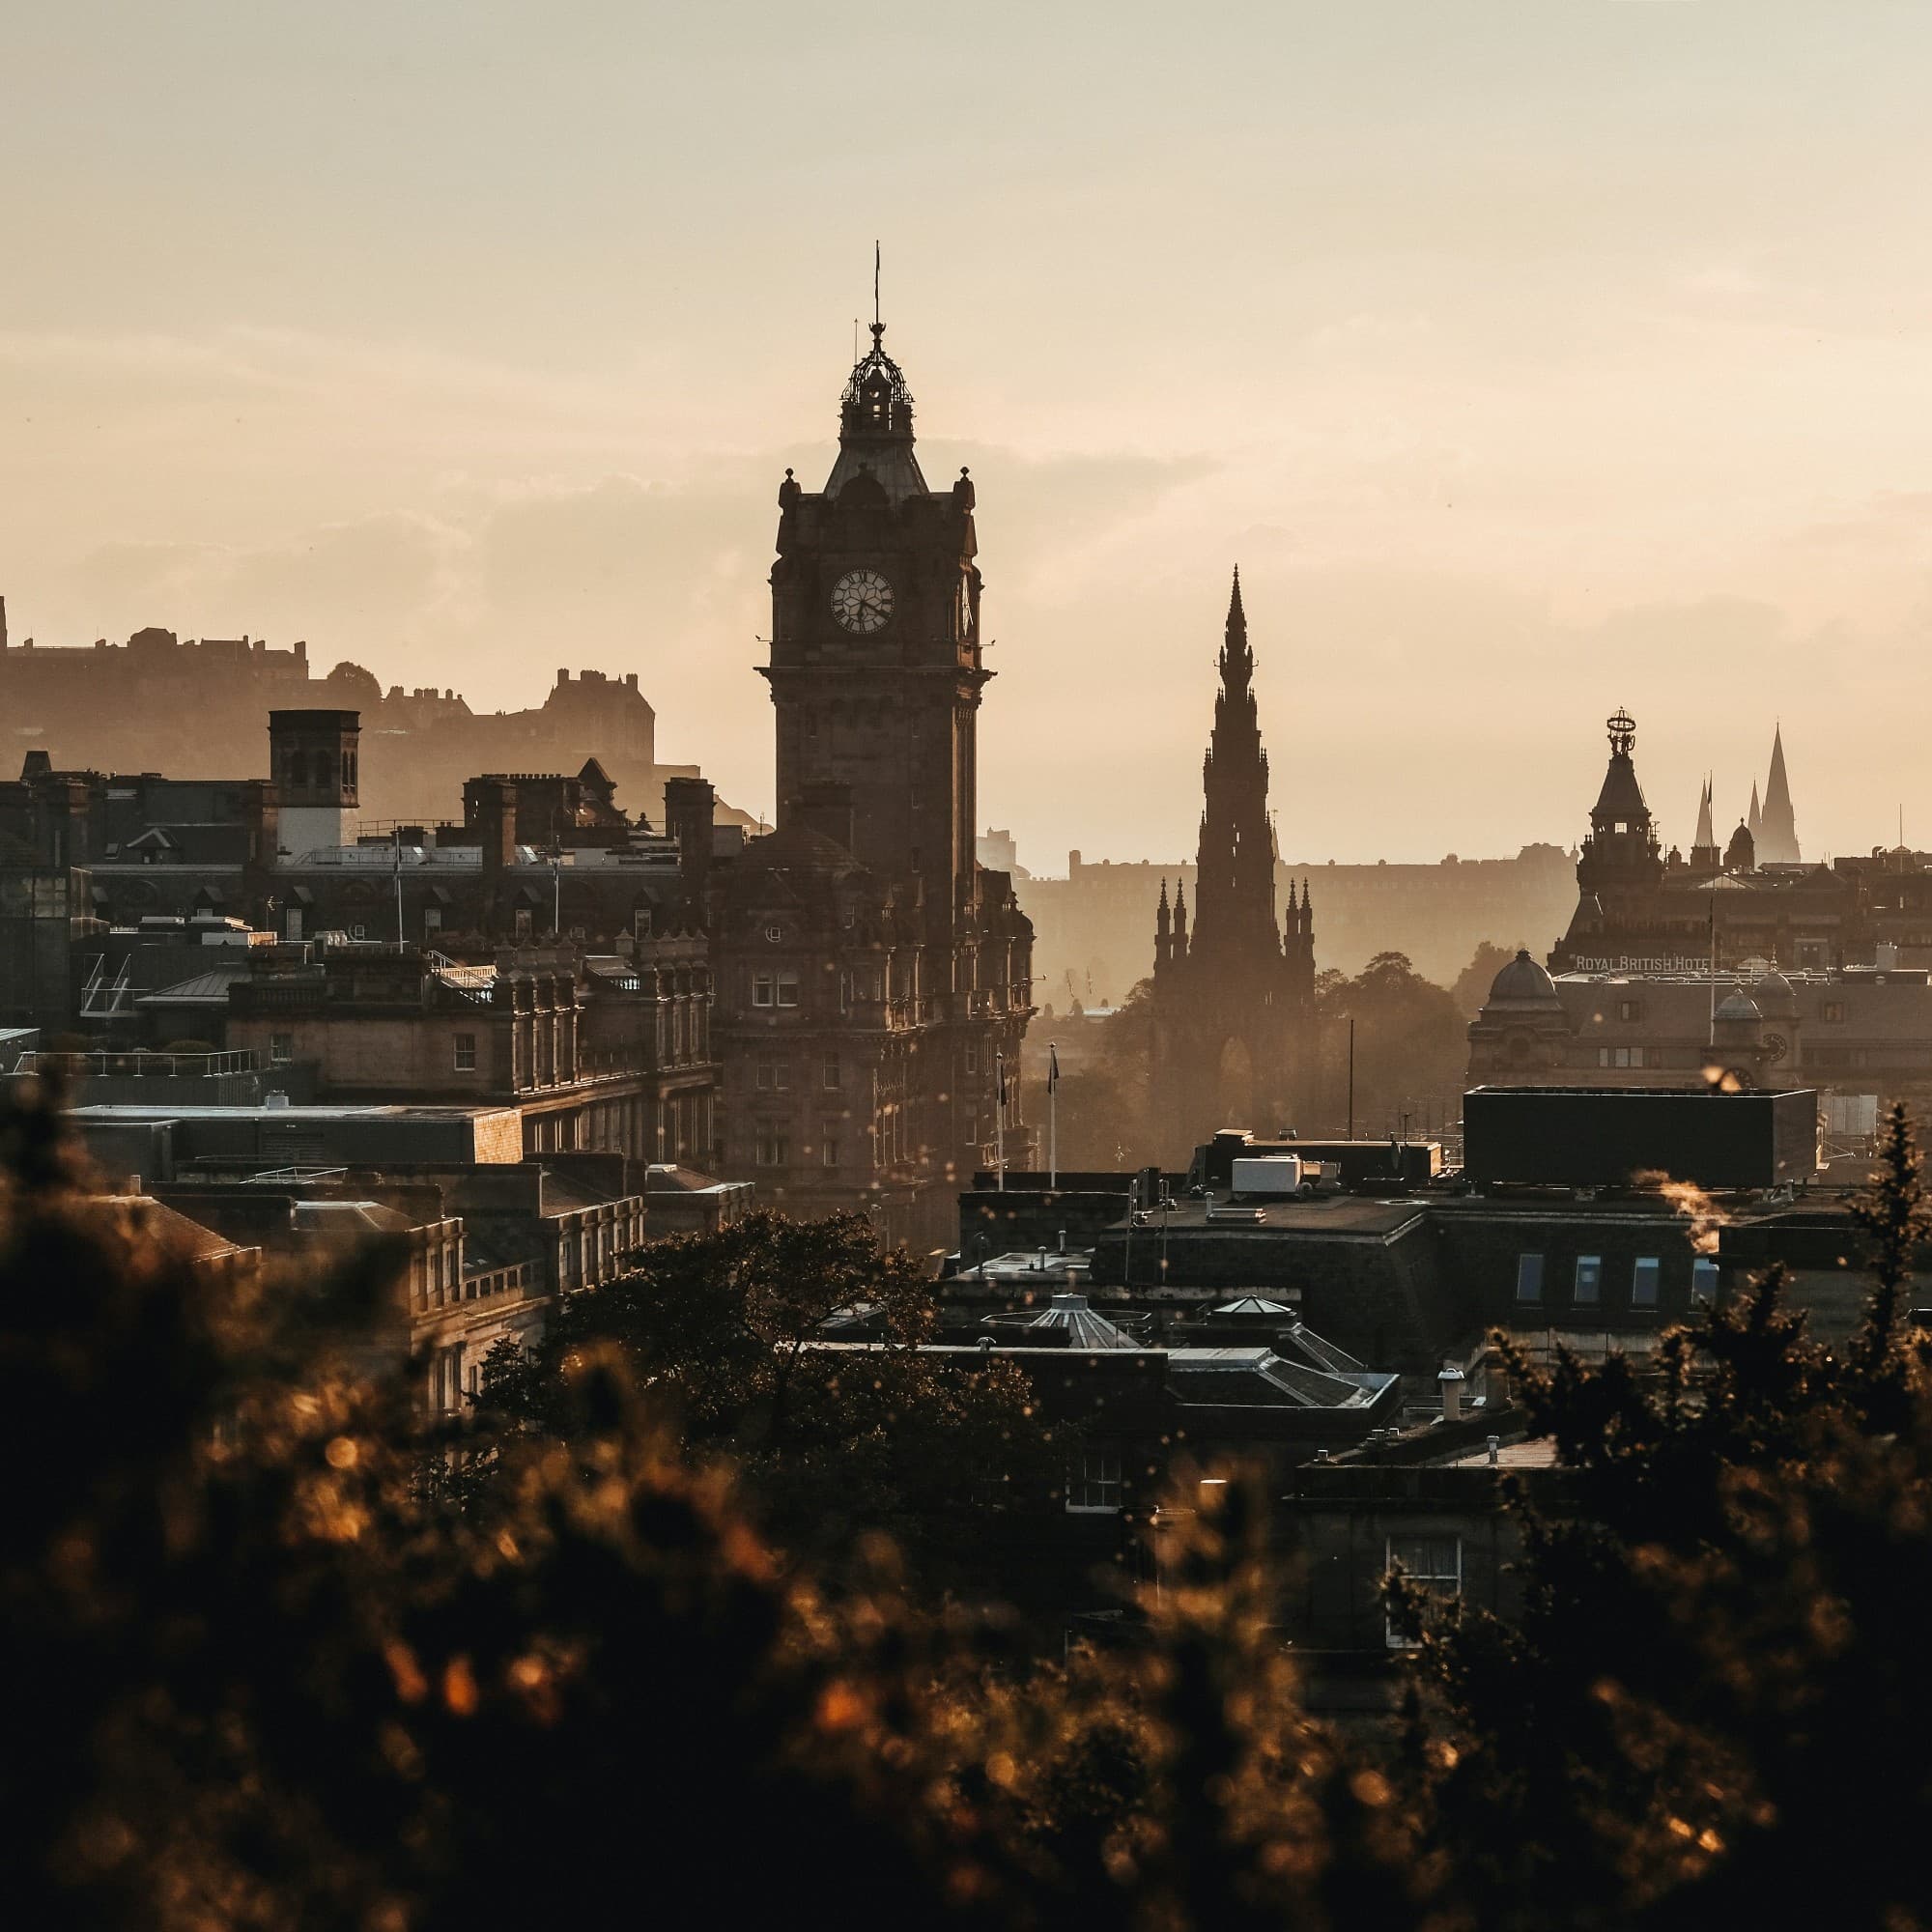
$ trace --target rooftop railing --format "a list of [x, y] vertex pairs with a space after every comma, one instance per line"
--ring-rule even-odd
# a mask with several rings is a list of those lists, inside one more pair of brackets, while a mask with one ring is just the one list
[[180, 1053], [146, 1049], [68, 1052], [39, 1050], [22, 1053], [14, 1070], [23, 1073], [59, 1072], [71, 1078], [210, 1078], [256, 1071], [257, 1056], [253, 1049]]

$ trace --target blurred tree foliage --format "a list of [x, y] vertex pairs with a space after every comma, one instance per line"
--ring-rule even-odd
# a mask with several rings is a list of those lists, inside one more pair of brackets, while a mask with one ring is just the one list
[[1317, 1021], [1326, 1045], [1322, 1108], [1337, 1132], [1346, 1124], [1346, 1039], [1349, 1020], [1355, 1022], [1353, 1122], [1359, 1135], [1400, 1132], [1406, 1116], [1411, 1136], [1417, 1137], [1454, 1115], [1463, 1090], [1467, 1062], [1466, 1025], [1450, 993], [1416, 973], [1406, 954], [1390, 951], [1371, 957], [1361, 974], [1350, 980], [1331, 969], [1317, 977]]
[[[1064, 1052], [1058, 1102], [1058, 1162], [1063, 1171], [1123, 1172], [1148, 1162], [1159, 1142], [1152, 1130], [1150, 1094], [1153, 1037], [1151, 979], [1136, 982], [1122, 1005], [1103, 1019], [1081, 1018], [1077, 1024], [1098, 1037], [1077, 1062], [1071, 1052]], [[1027, 1084], [1027, 1117], [1039, 1136], [1044, 1158], [1048, 1104], [1043, 1072]]]
[[[929, 1284], [904, 1250], [882, 1251], [865, 1216], [852, 1214], [801, 1223], [762, 1209], [719, 1232], [649, 1243], [619, 1279], [565, 1298], [534, 1351], [500, 1347], [486, 1365], [482, 1421], [556, 1441], [594, 1439], [599, 1424], [581, 1410], [574, 1369], [585, 1359], [610, 1350], [665, 1419], [693, 1465], [728, 1462], [739, 1497], [781, 1548], [823, 1572], [882, 1532], [937, 1586], [982, 1587], [998, 1573], [1011, 1516], [1059, 1510], [1064, 1455], [1035, 1412], [1029, 1382], [1009, 1359], [970, 1369], [937, 1363], [917, 1347], [930, 1336], [938, 1314]], [[826, 1318], [848, 1310], [870, 1310], [864, 1348], [814, 1347]]]
[[[372, 1380], [352, 1368], [392, 1271], [380, 1251], [326, 1282], [224, 1287], [144, 1241], [129, 1216], [91, 1213], [48, 1106], [10, 1100], [0, 1116], [0, 1428], [15, 1477], [0, 1581], [12, 1696], [0, 1747], [1, 1878], [11, 1921], [37, 1928], [450, 1928], [714, 1923], [836, 1914], [845, 1924], [1118, 1928], [1131, 1932], [1820, 1923], [1894, 1928], [1927, 1923], [1921, 1846], [1928, 1693], [1916, 1651], [1932, 1567], [1925, 1339], [1903, 1320], [1910, 1265], [1927, 1218], [1902, 1115], [1863, 1218], [1878, 1284], [1865, 1328], [1841, 1357], [1812, 1343], [1773, 1279], [1667, 1340], [1654, 1378], [1622, 1362], [1513, 1373], [1572, 1474], [1569, 1512], [1527, 1521], [1526, 1609], [1513, 1625], [1396, 1595], [1423, 1634], [1406, 1733], [1378, 1753], [1336, 1740], [1301, 1712], [1252, 1494], [1185, 1520], [1135, 1648], [1040, 1665], [1000, 1617], [922, 1601], [888, 1536], [861, 1537], [828, 1577], [778, 1556], [698, 1435], [748, 1464], [750, 1494], [777, 1520], [772, 1465], [836, 1456], [815, 1417], [846, 1396], [757, 1365], [856, 1269], [912, 1337], [922, 1318], [896, 1264], [875, 1274], [838, 1229], [799, 1245], [769, 1226], [708, 1259], [688, 1249], [651, 1277], [677, 1311], [607, 1316], [564, 1353], [469, 1496], [421, 1480], [426, 1457], [471, 1454], [473, 1430], [424, 1431], [405, 1373]], [[696, 1305], [706, 1265], [730, 1270], [724, 1318]]]
[[1931, 1224], [1909, 1118], [1893, 1107], [1872, 1188], [1855, 1208], [1875, 1284], [1860, 1332], [1841, 1355], [1813, 1342], [1774, 1268], [1736, 1298], [1664, 1337], [1654, 1379], [1618, 1354], [1592, 1369], [1564, 1354], [1545, 1373], [1511, 1351], [1512, 1385], [1570, 1474], [1566, 1515], [1554, 1520], [1517, 1501], [1527, 1536], [1525, 1609], [1517, 1624], [1399, 1594], [1421, 1635], [1422, 1694], [1411, 1709], [1406, 1802], [1479, 1923], [1492, 1927], [1825, 1923], [1895, 1929], [1932, 1923], [1932, 1889], [1918, 1834], [1932, 1804], [1926, 1752], [1932, 1695], [1916, 1643], [1932, 1580], [1932, 1339], [1906, 1320], [1905, 1287]]
[[1469, 964], [1458, 976], [1449, 990], [1457, 1010], [1465, 1021], [1476, 1019], [1486, 1001], [1496, 975], [1515, 958], [1518, 951], [1527, 948], [1508, 947], [1485, 940], [1478, 945]]

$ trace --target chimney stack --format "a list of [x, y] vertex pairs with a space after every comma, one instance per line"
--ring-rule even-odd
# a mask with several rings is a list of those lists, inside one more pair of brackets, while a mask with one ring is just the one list
[[274, 709], [270, 712], [270, 781], [278, 790], [278, 838], [294, 857], [311, 851], [339, 849], [347, 840], [348, 818], [359, 805], [359, 713], [353, 709]]
[[498, 873], [516, 865], [518, 793], [516, 783], [499, 776], [471, 780], [466, 785], [466, 811], [470, 827], [480, 833], [482, 868], [486, 874]]
[[668, 833], [676, 839], [680, 855], [681, 913], [685, 925], [702, 930], [707, 923], [708, 882], [712, 856], [714, 813], [714, 794], [711, 782], [700, 778], [671, 777], [665, 781], [665, 810]]

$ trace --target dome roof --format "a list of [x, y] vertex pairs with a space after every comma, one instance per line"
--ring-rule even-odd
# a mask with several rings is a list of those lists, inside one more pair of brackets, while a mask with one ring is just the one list
[[1524, 950], [1520, 950], [1515, 958], [1500, 971], [1492, 981], [1485, 1010], [1500, 1008], [1520, 1009], [1562, 1010], [1550, 975]]
[[1758, 980], [1752, 988], [1752, 995], [1762, 1014], [1768, 1017], [1796, 1018], [1798, 1013], [1798, 1004], [1795, 991], [1784, 976], [1774, 968]]
[[1086, 1295], [1072, 1292], [1053, 1294], [1046, 1309], [1023, 1326], [1032, 1331], [1066, 1330], [1069, 1348], [1095, 1350], [1128, 1350], [1139, 1346], [1130, 1335], [1092, 1309]]
[[1740, 987], [1726, 997], [1717, 1008], [1715, 1017], [1720, 1021], [1757, 1021], [1763, 1018], [1762, 1010], [1753, 999]]

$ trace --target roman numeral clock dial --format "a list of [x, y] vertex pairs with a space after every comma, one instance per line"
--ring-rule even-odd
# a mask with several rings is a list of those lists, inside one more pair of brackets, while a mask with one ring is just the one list
[[894, 601], [893, 587], [885, 577], [872, 569], [859, 569], [847, 573], [838, 580], [832, 590], [831, 605], [834, 615], [842, 627], [855, 634], [868, 635], [881, 629], [891, 618]]

